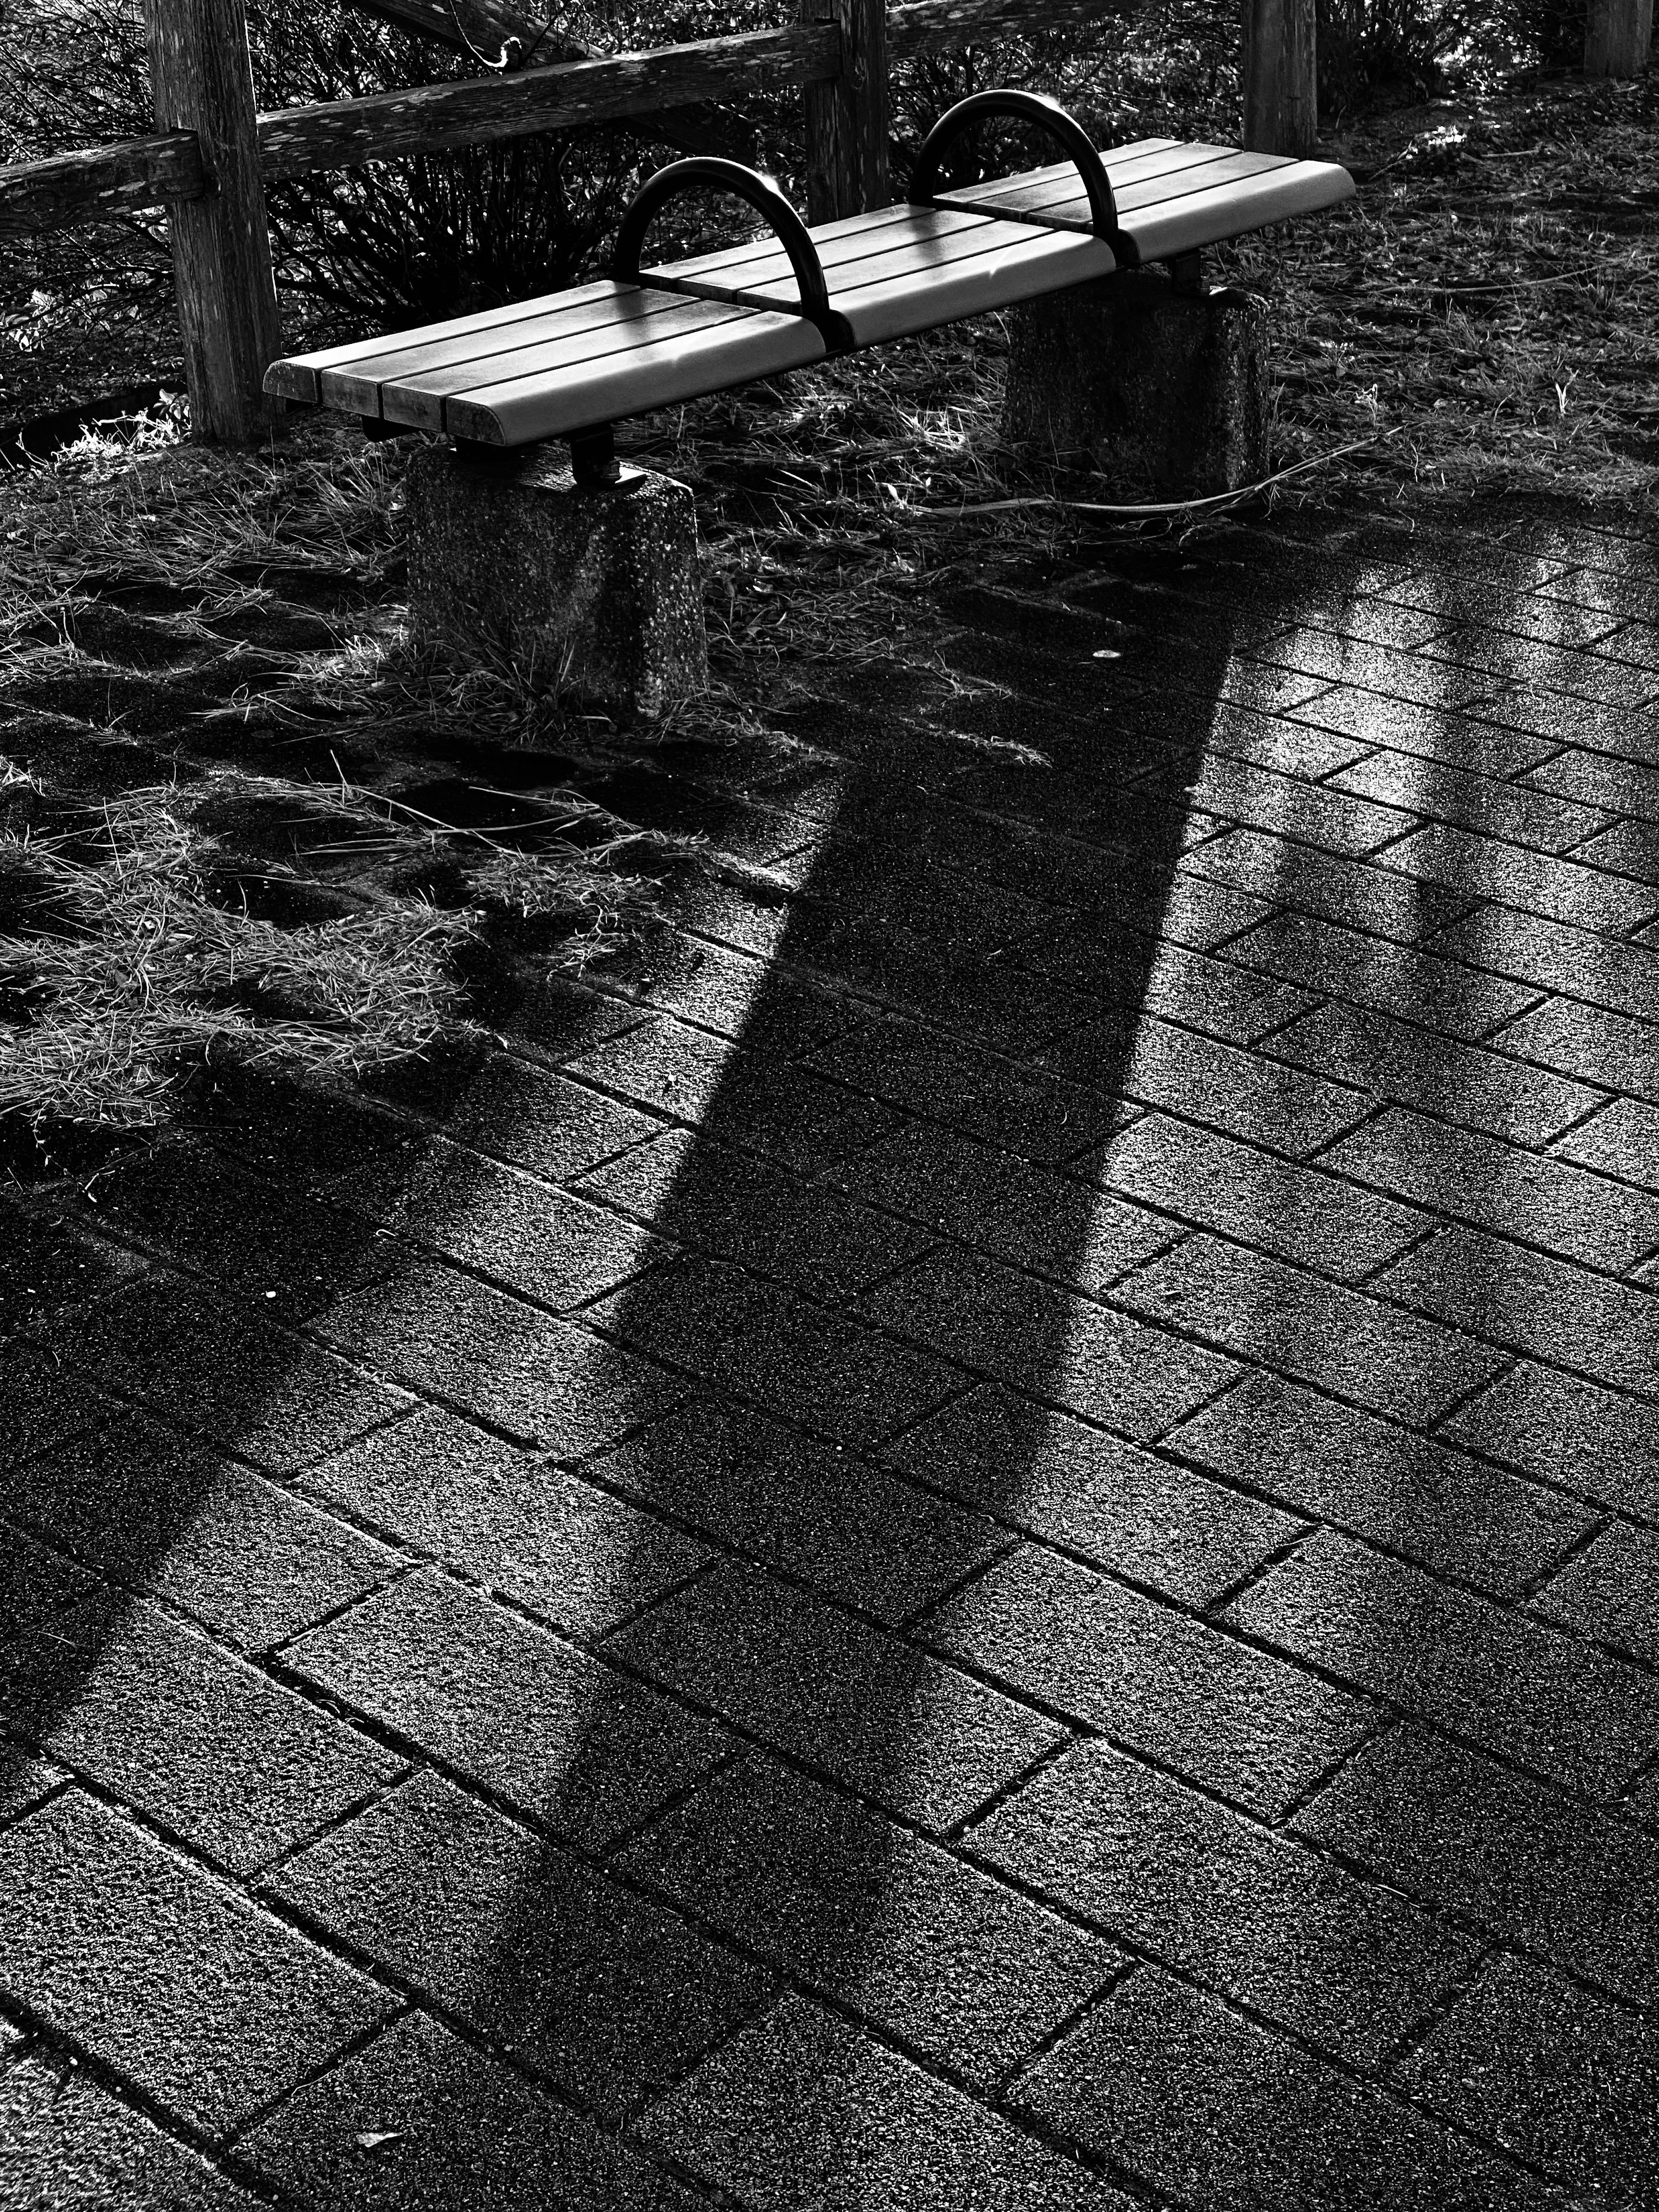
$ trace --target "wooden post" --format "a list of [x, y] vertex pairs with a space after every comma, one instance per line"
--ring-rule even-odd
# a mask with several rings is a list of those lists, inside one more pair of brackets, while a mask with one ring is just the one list
[[1654, 0], [1589, 0], [1583, 70], [1589, 76], [1626, 78], [1642, 76], [1647, 69], [1654, 28]]
[[271, 263], [243, 0], [149, 0], [149, 40], [153, 99], [158, 129], [196, 132], [208, 190], [201, 198], [168, 203], [176, 285], [193, 433], [201, 441], [246, 441], [259, 436], [281, 410], [259, 390], [264, 369], [283, 350]]
[[1317, 134], [1316, 0], [1244, 0], [1243, 143], [1247, 149], [1304, 157], [1314, 153]]
[[810, 83], [805, 88], [808, 221], [817, 223], [889, 204], [891, 197], [888, 163], [889, 96], [885, 0], [799, 0], [799, 20], [836, 23], [842, 38], [842, 72], [835, 80]]

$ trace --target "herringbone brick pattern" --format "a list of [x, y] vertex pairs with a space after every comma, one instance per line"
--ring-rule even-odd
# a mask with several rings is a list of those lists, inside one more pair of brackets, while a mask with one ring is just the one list
[[1659, 2206], [1659, 636], [1652, 548], [1583, 520], [1480, 510], [1415, 532], [1386, 521], [1240, 531], [1184, 556], [1144, 547], [952, 600], [945, 662], [817, 671], [767, 755], [670, 752], [639, 803], [717, 856], [641, 975], [529, 993], [482, 1057], [416, 1072], [371, 1102], [247, 1102], [73, 1188], [6, 1200], [0, 1826], [0, 2203], [16, 2204], [1062, 2212], [1138, 2204], [1209, 2212], [1469, 2212]]

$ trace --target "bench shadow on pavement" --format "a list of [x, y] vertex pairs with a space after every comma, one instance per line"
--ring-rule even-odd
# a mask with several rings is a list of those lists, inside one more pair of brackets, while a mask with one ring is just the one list
[[[863, 2147], [840, 2051], [817, 2028], [754, 2024], [789, 1989], [858, 2014], [962, 2083], [984, 2090], [1110, 1977], [1101, 1958], [1070, 1960], [1040, 1992], [1020, 1986], [1032, 1957], [963, 1882], [952, 1890], [929, 1848], [1054, 1743], [1060, 1731], [927, 1656], [925, 1616], [1013, 1539], [1021, 1499], [1066, 1381], [1076, 1286], [1113, 1272], [1092, 1247], [1099, 1195], [1053, 1164], [1109, 1134], [1123, 1086], [1231, 637], [1225, 617], [1210, 611], [1179, 653], [1182, 696], [1158, 703], [1154, 752], [1142, 757], [1133, 705], [1092, 714], [1110, 679], [1075, 653], [1044, 671], [1042, 635], [1006, 639], [1012, 692], [968, 702], [958, 736], [884, 723], [876, 687], [811, 719], [804, 731], [831, 756], [838, 794], [831, 820], [738, 1037], [654, 1210], [653, 1228], [704, 1252], [647, 1273], [592, 1313], [598, 1326], [686, 1376], [697, 1395], [586, 1469], [712, 1547], [701, 1576], [607, 1639], [625, 1674], [596, 1692], [547, 1825], [580, 1833], [592, 1813], [586, 1778], [635, 1726], [637, 1680], [673, 1688], [713, 1722], [734, 1721], [713, 1773], [606, 1849], [628, 1884], [735, 1944], [762, 1974], [737, 1981], [722, 2021], [688, 1961], [681, 1987], [590, 1989], [578, 2003], [648, 2021], [613, 2088], [613, 2112], [637, 2111], [695, 2063], [699, 2043], [752, 2032], [734, 2063], [772, 2106], [747, 2115], [752, 2151], [772, 2127], [794, 2191], [844, 2187]], [[555, 1848], [501, 1927], [468, 2002], [532, 2045], [561, 2002], [567, 1863]], [[953, 1499], [902, 1486], [881, 1468], [883, 1447], [990, 1379], [1013, 1386], [981, 1460], [965, 1450]], [[1085, 1089], [1022, 1083], [1012, 1063], [1091, 1024]], [[808, 1000], [801, 970], [854, 988], [857, 1001]], [[991, 1224], [997, 1176], [1019, 1177], [1020, 1201]], [[1021, 1272], [983, 1280], [963, 1238]], [[659, 2140], [684, 2151], [697, 2127], [669, 2112]], [[953, 1945], [952, 1913], [978, 1924]], [[1052, 767], [1018, 764], [1036, 746]]]

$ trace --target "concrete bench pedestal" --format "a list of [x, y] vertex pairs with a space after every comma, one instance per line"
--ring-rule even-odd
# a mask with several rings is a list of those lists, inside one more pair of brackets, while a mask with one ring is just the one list
[[625, 720], [655, 718], [676, 700], [708, 689], [708, 656], [694, 499], [687, 486], [643, 470], [623, 466], [613, 484], [577, 486], [561, 448], [534, 447], [476, 456], [432, 447], [413, 457], [407, 483], [410, 604], [416, 632], [421, 638], [506, 656], [532, 682], [603, 706]]
[[1018, 447], [1069, 464], [1085, 461], [1101, 473], [1112, 494], [1127, 501], [1192, 499], [1233, 490], [1267, 473], [1267, 413], [1262, 357], [1265, 310], [1259, 301], [1232, 289], [1180, 289], [1162, 271], [1133, 270], [1039, 298], [1014, 309], [1003, 423], [1004, 438]]

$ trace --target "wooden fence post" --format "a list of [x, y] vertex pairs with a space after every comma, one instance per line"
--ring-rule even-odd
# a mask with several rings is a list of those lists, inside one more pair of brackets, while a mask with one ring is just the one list
[[1316, 0], [1243, 0], [1244, 27], [1243, 141], [1247, 149], [1304, 157], [1314, 153], [1317, 134]]
[[1587, 76], [1624, 78], [1639, 76], [1647, 70], [1654, 29], [1654, 0], [1589, 0], [1583, 69]]
[[193, 434], [205, 441], [246, 441], [261, 434], [281, 410], [259, 390], [264, 369], [283, 350], [272, 270], [243, 0], [149, 0], [149, 41], [153, 98], [158, 130], [196, 132], [209, 189], [202, 198], [169, 203], [170, 228]]
[[799, 21], [835, 22], [841, 32], [842, 60], [840, 77], [805, 87], [808, 221], [819, 223], [888, 204], [890, 197], [888, 161], [889, 95], [885, 0], [799, 0]]

